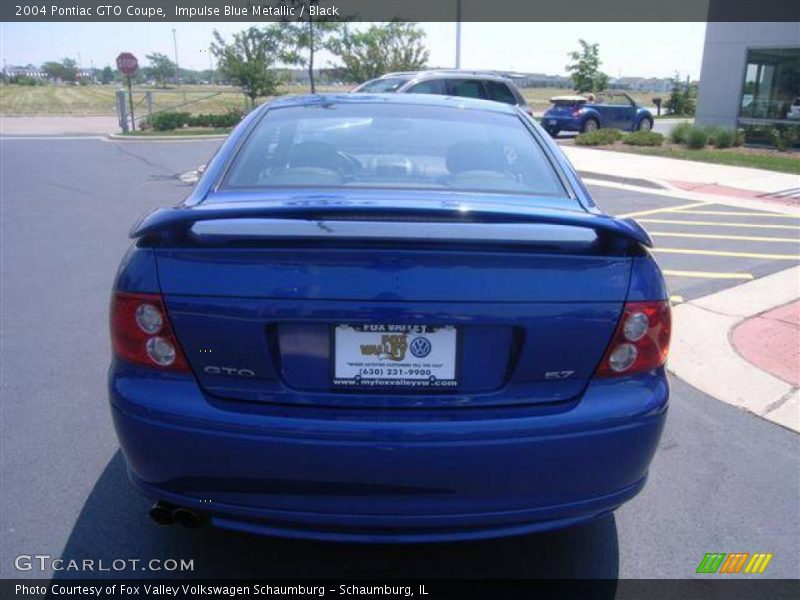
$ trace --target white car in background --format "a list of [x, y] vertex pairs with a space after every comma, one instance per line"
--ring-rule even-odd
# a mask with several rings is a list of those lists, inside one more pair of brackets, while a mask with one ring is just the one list
[[787, 119], [792, 120], [796, 120], [800, 121], [800, 97], [796, 97], [793, 102], [786, 116]]

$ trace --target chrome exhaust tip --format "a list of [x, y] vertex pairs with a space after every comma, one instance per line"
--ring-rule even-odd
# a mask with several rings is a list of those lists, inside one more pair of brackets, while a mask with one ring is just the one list
[[200, 523], [200, 515], [189, 509], [180, 507], [172, 510], [171, 517], [174, 522], [186, 528], [191, 529], [197, 527]]

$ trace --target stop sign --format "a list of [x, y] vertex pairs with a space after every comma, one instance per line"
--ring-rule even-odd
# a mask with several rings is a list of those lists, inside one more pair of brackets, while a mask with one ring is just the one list
[[138, 61], [134, 55], [128, 52], [124, 52], [119, 54], [119, 55], [116, 59], [117, 68], [125, 75], [132, 75], [138, 68]]

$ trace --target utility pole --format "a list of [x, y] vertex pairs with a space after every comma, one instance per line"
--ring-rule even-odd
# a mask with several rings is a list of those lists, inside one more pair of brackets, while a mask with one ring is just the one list
[[179, 82], [179, 75], [178, 56], [177, 41], [176, 34], [176, 30], [174, 27], [172, 30], [174, 47], [175, 67], [175, 80], [176, 86]]
[[461, 0], [456, 0], [457, 5], [456, 8], [456, 49], [455, 68], [460, 70], [461, 62]]

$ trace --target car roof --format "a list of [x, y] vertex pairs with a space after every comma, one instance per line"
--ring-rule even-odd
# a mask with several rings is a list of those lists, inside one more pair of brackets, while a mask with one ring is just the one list
[[433, 69], [429, 70], [394, 72], [385, 74], [377, 79], [401, 77], [410, 78], [419, 78], [423, 77], [430, 78], [457, 78], [464, 77], [477, 78], [507, 82], [513, 82], [511, 78], [499, 72], [491, 71], [465, 70], [457, 69]]
[[341, 104], [388, 104], [434, 106], [462, 109], [470, 109], [507, 114], [515, 114], [515, 106], [488, 100], [460, 97], [425, 94], [367, 93], [358, 94], [312, 94], [293, 96], [282, 96], [265, 105], [268, 109], [298, 106], [321, 106]]

